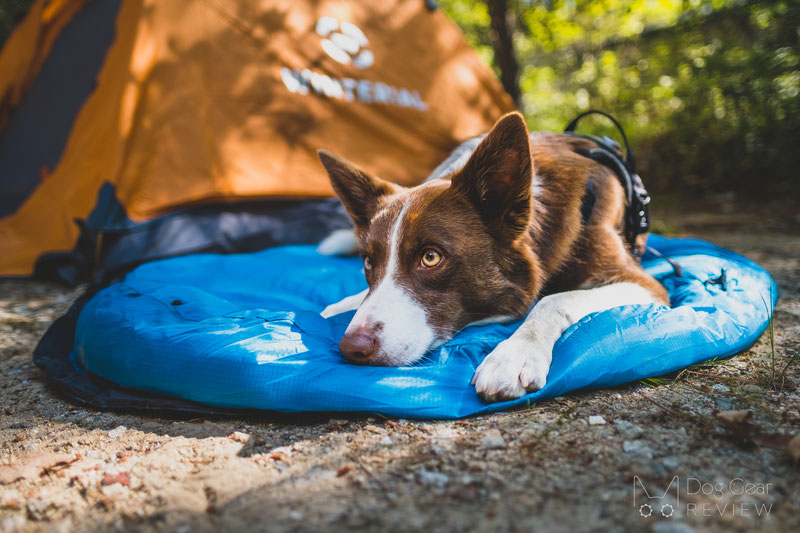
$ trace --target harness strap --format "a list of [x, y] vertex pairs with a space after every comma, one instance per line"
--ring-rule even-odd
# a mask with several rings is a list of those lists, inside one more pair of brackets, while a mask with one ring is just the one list
[[[638, 236], [648, 231], [650, 226], [648, 208], [650, 197], [641, 179], [635, 172], [635, 158], [623, 128], [617, 120], [609, 114], [598, 110], [591, 110], [580, 114], [569, 123], [563, 133], [576, 137], [590, 140], [597, 144], [597, 148], [593, 148], [581, 154], [594, 160], [612, 170], [622, 185], [625, 192], [627, 204], [626, 206], [624, 236], [632, 253], [635, 257], [640, 255], [635, 241]], [[607, 136], [601, 138], [590, 135], [578, 134], [574, 132], [580, 119], [591, 114], [598, 114], [606, 117], [611, 120], [621, 134], [625, 147], [625, 157], [622, 156], [619, 144]]]

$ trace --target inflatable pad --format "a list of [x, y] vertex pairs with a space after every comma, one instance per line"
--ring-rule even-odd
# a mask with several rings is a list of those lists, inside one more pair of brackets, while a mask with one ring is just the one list
[[247, 254], [227, 255], [201, 254], [168, 259], [141, 265], [120, 282], [99, 291], [84, 307], [77, 322], [72, 359], [89, 371], [124, 387], [161, 393], [217, 407], [248, 408], [287, 412], [368, 412], [415, 418], [453, 418], [506, 409], [588, 387], [607, 387], [672, 372], [698, 362], [731, 356], [750, 347], [767, 327], [778, 291], [769, 274], [749, 259], [701, 241], [650, 237], [649, 245], [682, 266], [684, 277], [678, 277], [667, 262], [648, 253], [643, 260], [644, 267], [667, 287], [673, 308], [658, 305], [621, 307], [588, 316], [568, 329], [556, 344], [546, 387], [512, 402], [482, 403], [470, 382], [475, 369], [496, 344], [510, 335], [520, 323], [466, 328], [420, 363], [409, 367], [365, 367], [346, 364], [336, 348], [353, 312], [325, 319], [318, 314], [325, 306], [366, 288], [360, 259], [319, 256], [311, 246], [285, 246]]

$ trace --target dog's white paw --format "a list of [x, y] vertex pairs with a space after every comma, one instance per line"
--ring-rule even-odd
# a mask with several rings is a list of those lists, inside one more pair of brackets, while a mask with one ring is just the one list
[[346, 304], [345, 300], [332, 304], [326, 307], [320, 314], [323, 318], [329, 318], [336, 315], [352, 310], [352, 307]]
[[477, 369], [472, 380], [480, 397], [486, 401], [493, 402], [516, 399], [527, 393], [544, 388], [552, 356], [552, 347], [548, 347], [541, 344], [522, 339], [516, 339], [512, 337], [498, 344], [496, 348], [488, 355]]
[[366, 289], [360, 293], [347, 297], [338, 302], [327, 306], [320, 314], [324, 318], [328, 318], [348, 311], [352, 311], [358, 308], [365, 297], [368, 291]]
[[357, 255], [359, 250], [358, 241], [353, 229], [340, 229], [334, 231], [320, 242], [317, 247], [317, 252], [322, 255], [334, 256], [337, 255]]

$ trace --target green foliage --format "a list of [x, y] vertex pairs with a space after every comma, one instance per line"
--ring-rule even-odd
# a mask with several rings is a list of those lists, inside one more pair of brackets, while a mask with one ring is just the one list
[[[639, 156], [640, 171], [651, 188], [699, 192], [736, 190], [749, 194], [800, 193], [800, 72], [800, 2], [787, 0], [752, 2], [734, 0], [518, 0], [511, 9], [516, 21], [515, 47], [521, 66], [522, 109], [532, 128], [559, 130], [576, 114], [591, 107], [612, 112], [624, 123]], [[461, 25], [473, 46], [489, 51], [489, 25], [483, 1], [458, 0], [439, 3]], [[587, 121], [586, 130], [604, 134], [613, 132], [599, 121], [592, 127]]]

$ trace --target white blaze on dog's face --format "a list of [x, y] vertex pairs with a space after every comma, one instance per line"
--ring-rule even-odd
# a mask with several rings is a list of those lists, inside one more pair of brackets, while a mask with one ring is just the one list
[[463, 169], [450, 176], [407, 189], [371, 176], [361, 169], [325, 151], [318, 152], [336, 191], [353, 221], [364, 261], [369, 291], [351, 321], [339, 346], [348, 361], [358, 364], [400, 366], [419, 361], [426, 352], [450, 339], [456, 331], [472, 323], [494, 321], [522, 316], [529, 309], [538, 279], [528, 228], [530, 224], [532, 165], [527, 130], [520, 115], [511, 113], [499, 121], [475, 151]]

